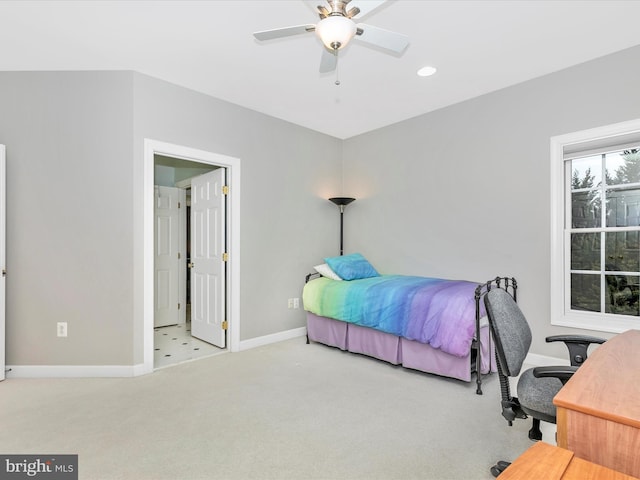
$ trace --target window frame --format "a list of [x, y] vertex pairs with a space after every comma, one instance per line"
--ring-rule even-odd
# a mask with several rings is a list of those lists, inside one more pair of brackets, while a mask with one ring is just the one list
[[567, 188], [565, 152], [585, 150], [595, 143], [624, 146], [628, 141], [629, 135], [640, 138], [640, 119], [625, 122], [552, 137], [550, 141], [551, 207], [550, 290], [551, 325], [615, 333], [620, 333], [630, 329], [640, 329], [640, 317], [593, 312], [570, 310], [570, 229], [565, 226], [565, 206], [571, 204], [571, 189]]

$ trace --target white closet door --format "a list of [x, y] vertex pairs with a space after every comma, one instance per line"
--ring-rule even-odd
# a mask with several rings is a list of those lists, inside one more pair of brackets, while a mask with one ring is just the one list
[[184, 189], [162, 186], [155, 186], [155, 292], [154, 327], [158, 327], [185, 323], [185, 286], [179, 281], [183, 277], [186, 266], [186, 258], [185, 247], [181, 241], [182, 233], [186, 231], [186, 218], [183, 213], [186, 209], [185, 200], [186, 196]]
[[6, 269], [6, 167], [5, 146], [0, 144], [0, 267], [1, 271], [0, 278], [0, 380], [5, 380], [5, 322], [5, 291], [6, 279], [5, 275]]
[[225, 178], [225, 169], [221, 168], [194, 178], [191, 182], [191, 320], [191, 334], [195, 337], [222, 348], [226, 346], [225, 323], [226, 305], [226, 272], [224, 256], [225, 250], [226, 204], [223, 190]]

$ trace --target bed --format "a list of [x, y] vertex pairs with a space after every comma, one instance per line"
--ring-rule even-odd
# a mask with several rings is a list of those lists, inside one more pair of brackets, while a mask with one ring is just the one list
[[314, 267], [317, 272], [307, 275], [302, 297], [307, 317], [307, 342], [317, 342], [349, 352], [367, 355], [395, 365], [470, 382], [475, 372], [477, 387], [475, 392], [482, 395], [482, 375], [496, 371], [494, 355], [482, 298], [491, 288], [504, 288], [515, 297], [517, 285], [514, 278], [498, 277], [484, 283], [402, 275], [380, 275], [360, 254], [353, 254], [360, 263], [363, 259], [369, 266], [368, 273], [351, 273], [340, 268], [343, 256], [335, 263], [328, 257], [325, 264]]

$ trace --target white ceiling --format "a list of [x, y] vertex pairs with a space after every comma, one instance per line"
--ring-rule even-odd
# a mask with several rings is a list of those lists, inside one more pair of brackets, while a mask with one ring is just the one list
[[[167, 1], [13, 1], [0, 1], [0, 70], [134, 70], [343, 139], [381, 127], [626, 48], [640, 44], [640, 0], [556, 0], [450, 1], [404, 0], [390, 1], [366, 17], [361, 22], [408, 35], [411, 44], [400, 58], [354, 41], [341, 52], [339, 64], [340, 86], [334, 85], [335, 75], [318, 73], [322, 45], [313, 33], [260, 43], [254, 39], [251, 32], [319, 21], [311, 7], [301, 0]], [[427, 64], [439, 68], [434, 77], [419, 78], [415, 71]]]

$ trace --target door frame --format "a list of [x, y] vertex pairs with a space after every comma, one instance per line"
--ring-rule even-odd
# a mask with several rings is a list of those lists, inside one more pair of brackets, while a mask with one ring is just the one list
[[154, 371], [154, 329], [153, 325], [154, 305], [154, 189], [154, 156], [157, 154], [226, 168], [227, 180], [229, 191], [227, 198], [227, 224], [226, 239], [229, 256], [226, 273], [227, 287], [226, 293], [229, 351], [234, 352], [240, 351], [240, 181], [240, 159], [228, 156], [145, 138], [144, 142], [143, 185], [143, 336], [143, 365], [141, 373], [149, 373]]

